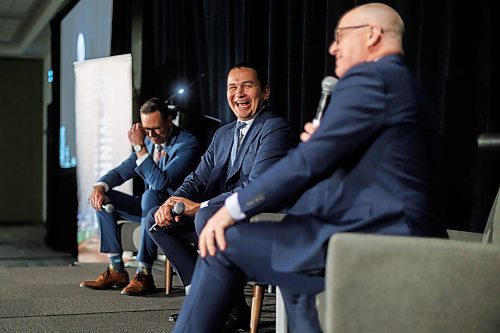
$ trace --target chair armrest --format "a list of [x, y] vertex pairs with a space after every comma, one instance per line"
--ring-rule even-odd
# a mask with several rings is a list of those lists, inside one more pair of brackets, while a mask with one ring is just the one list
[[483, 234], [481, 233], [471, 232], [456, 230], [448, 229], [447, 231], [449, 238], [453, 240], [457, 240], [473, 242], [482, 242], [483, 238]]
[[429, 332], [500, 332], [500, 249], [498, 245], [429, 238], [388, 236], [346, 233], [334, 235], [330, 240], [328, 248], [325, 286], [326, 290], [326, 303], [322, 311], [322, 317], [326, 319], [326, 332], [406, 332], [410, 331]]
[[[123, 251], [129, 251], [137, 253], [140, 246], [141, 238], [141, 232], [140, 223], [127, 220], [119, 220], [118, 225], [121, 229], [120, 233], [121, 235], [121, 239], [122, 247]], [[158, 247], [158, 255], [164, 255], [163, 250]]]

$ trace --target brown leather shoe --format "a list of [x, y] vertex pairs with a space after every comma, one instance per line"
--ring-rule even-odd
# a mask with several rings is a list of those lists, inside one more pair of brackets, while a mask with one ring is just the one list
[[120, 293], [124, 295], [139, 296], [149, 294], [155, 292], [156, 288], [154, 284], [153, 276], [150, 274], [145, 274], [139, 271], [130, 282]]
[[80, 287], [85, 287], [97, 290], [109, 289], [116, 286], [121, 288], [129, 283], [129, 277], [128, 272], [120, 273], [117, 271], [108, 267], [106, 271], [100, 274], [96, 280], [90, 280], [84, 281], [80, 283]]

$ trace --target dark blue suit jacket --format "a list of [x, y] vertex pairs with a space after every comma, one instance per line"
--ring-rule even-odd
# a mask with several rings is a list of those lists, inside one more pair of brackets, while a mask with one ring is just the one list
[[154, 144], [146, 136], [145, 141], [146, 148], [150, 155], [138, 167], [136, 164], [137, 156], [135, 152], [130, 155], [129, 158], [100, 178], [99, 181], [104, 182], [109, 185], [110, 189], [121, 184], [130, 179], [138, 175], [143, 179], [147, 189], [166, 191], [170, 195], [174, 192], [184, 179], [194, 168], [200, 160], [201, 148], [196, 138], [191, 134], [174, 125], [159, 162], [157, 166], [153, 159]]
[[337, 232], [361, 232], [385, 234], [447, 237], [441, 222], [440, 210], [439, 135], [437, 129], [437, 116], [418, 84], [404, 65], [400, 55], [390, 55], [373, 62], [363, 63], [353, 67], [339, 80], [331, 96], [331, 100], [320, 125], [309, 141], [301, 144], [244, 190], [239, 193], [239, 202], [243, 212], [249, 216], [272, 209], [286, 198], [300, 198], [283, 223], [283, 236], [273, 242], [273, 268], [282, 271], [306, 271], [324, 267], [327, 241], [331, 235]]
[[209, 201], [208, 205], [222, 205], [229, 195], [252, 182], [273, 164], [286, 155], [287, 151], [297, 144], [297, 137], [286, 120], [275, 116], [265, 107], [256, 117], [244, 138], [235, 161], [230, 170], [228, 166], [236, 121], [226, 124], [217, 130], [209, 146], [196, 170], [187, 177], [184, 182], [174, 194], [197, 202]]

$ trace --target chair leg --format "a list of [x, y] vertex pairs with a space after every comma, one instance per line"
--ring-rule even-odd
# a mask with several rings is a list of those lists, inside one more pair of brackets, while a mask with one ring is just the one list
[[251, 312], [250, 329], [249, 333], [257, 333], [260, 320], [263, 301], [264, 289], [262, 285], [255, 284], [252, 289], [252, 297]]
[[172, 289], [172, 279], [173, 281], [172, 275], [173, 275], [172, 271], [172, 267], [169, 260], [167, 258], [165, 261], [165, 292], [168, 296], [171, 293]]

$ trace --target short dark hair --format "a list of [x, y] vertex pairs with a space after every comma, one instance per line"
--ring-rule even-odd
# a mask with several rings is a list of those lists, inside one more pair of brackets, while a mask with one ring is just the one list
[[141, 106], [140, 111], [141, 114], [148, 114], [156, 112], [160, 112], [161, 117], [165, 121], [167, 120], [169, 116], [171, 116], [175, 118], [175, 112], [173, 112], [168, 108], [166, 104], [162, 99], [156, 97], [148, 100]]
[[261, 66], [258, 65], [249, 61], [245, 61], [243, 62], [239, 62], [230, 67], [230, 68], [227, 73], [228, 76], [229, 72], [234, 69], [244, 67], [252, 69], [256, 72], [257, 78], [261, 85], [261, 89], [264, 90], [268, 83], [267, 82], [267, 72], [263, 71]]

